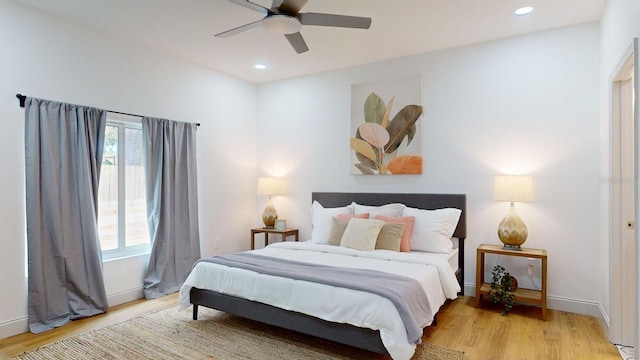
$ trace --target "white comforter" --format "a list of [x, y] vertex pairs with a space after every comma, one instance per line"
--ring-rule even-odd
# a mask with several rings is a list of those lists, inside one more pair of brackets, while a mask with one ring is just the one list
[[[329, 321], [346, 323], [380, 331], [381, 340], [393, 359], [410, 359], [415, 351], [416, 344], [409, 343], [403, 323], [397, 311], [391, 301], [378, 295], [365, 292], [326, 285], [260, 274], [251, 271], [205, 262], [196, 265], [181, 289], [179, 299], [179, 308], [184, 309], [190, 305], [189, 292], [192, 287], [211, 290], [264, 303], [277, 307], [310, 315]], [[359, 251], [343, 247], [314, 244], [309, 242], [285, 242], [272, 244], [265, 248], [252, 251], [258, 254], [298, 261], [342, 267], [370, 269], [410, 277], [416, 280], [422, 285], [429, 300], [432, 313], [429, 322], [420, 326], [428, 326], [439, 308], [448, 299], [455, 299], [460, 288], [453, 271], [444, 256], [440, 254], [420, 253], [402, 253], [384, 250], [370, 251]]]

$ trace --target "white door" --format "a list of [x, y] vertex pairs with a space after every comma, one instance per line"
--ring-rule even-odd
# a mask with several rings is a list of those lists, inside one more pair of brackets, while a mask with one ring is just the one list
[[636, 166], [636, 159], [640, 159], [636, 139], [640, 139], [636, 132], [640, 130], [637, 125], [635, 103], [637, 95], [634, 72], [638, 70], [634, 64], [638, 57], [633, 55], [637, 49], [637, 39], [622, 59], [612, 78], [611, 87], [611, 141], [610, 214], [610, 309], [611, 320], [609, 336], [613, 343], [636, 347], [637, 341], [638, 301], [637, 303], [638, 259], [636, 242], [637, 234], [636, 228], [638, 212], [636, 206], [640, 203], [637, 199], [638, 193], [638, 170], [640, 166]]

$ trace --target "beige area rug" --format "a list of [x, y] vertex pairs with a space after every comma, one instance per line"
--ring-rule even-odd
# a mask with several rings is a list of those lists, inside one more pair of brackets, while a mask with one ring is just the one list
[[[174, 308], [157, 312], [84, 334], [77, 335], [69, 338], [13, 357], [13, 359], [58, 359], [62, 360], [91, 359], [215, 359], [228, 360], [299, 359], [383, 359], [387, 357], [376, 354], [248, 320], [206, 308], [200, 307], [198, 321], [191, 320], [191, 311], [179, 311]], [[413, 359], [446, 360], [464, 360], [467, 356], [462, 352], [424, 343], [419, 346]]]

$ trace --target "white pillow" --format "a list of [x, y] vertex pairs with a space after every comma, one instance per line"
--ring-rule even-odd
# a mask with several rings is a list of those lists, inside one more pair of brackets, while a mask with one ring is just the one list
[[378, 215], [386, 216], [395, 217], [401, 216], [405, 205], [400, 203], [395, 203], [387, 204], [380, 206], [372, 206], [362, 205], [352, 202], [352, 206], [355, 214], [370, 213], [369, 219], [374, 219]]
[[341, 240], [340, 246], [354, 249], [367, 251], [374, 250], [378, 236], [385, 222], [381, 220], [367, 219], [355, 218], [351, 218], [348, 223]]
[[324, 208], [321, 204], [314, 200], [311, 207], [311, 219], [312, 227], [311, 242], [319, 244], [327, 244], [332, 223], [332, 218], [340, 214], [352, 215], [353, 213], [352, 206], [350, 205], [344, 207], [332, 208]]
[[407, 207], [403, 210], [403, 216], [415, 216], [415, 221], [410, 240], [410, 250], [424, 251], [438, 253], [451, 253], [453, 245], [451, 238], [454, 232], [461, 214], [461, 209], [449, 208], [433, 210], [426, 210]]

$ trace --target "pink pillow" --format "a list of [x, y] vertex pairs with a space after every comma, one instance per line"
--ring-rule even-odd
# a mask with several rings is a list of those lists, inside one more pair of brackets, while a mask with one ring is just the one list
[[393, 217], [386, 216], [380, 215], [376, 215], [375, 219], [383, 220], [383, 221], [391, 223], [398, 223], [405, 224], [405, 228], [402, 235], [400, 246], [400, 252], [410, 252], [410, 238], [415, 220], [415, 216]]
[[344, 220], [348, 220], [352, 218], [369, 219], [369, 213], [363, 213], [361, 214], [354, 215], [348, 214], [339, 214], [338, 213], [337, 218]]

